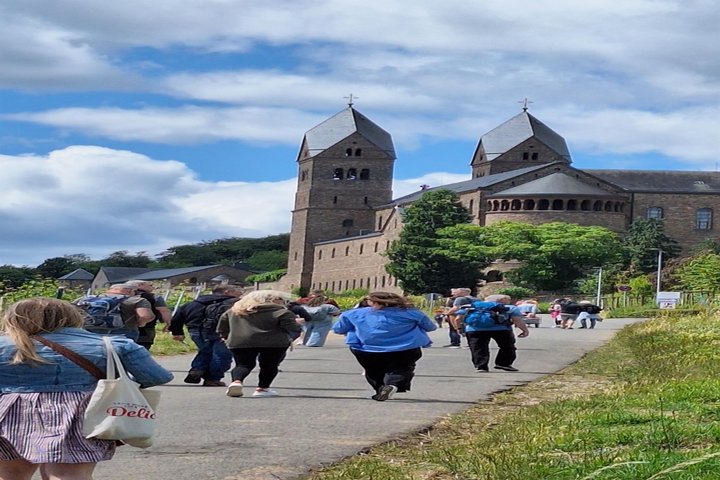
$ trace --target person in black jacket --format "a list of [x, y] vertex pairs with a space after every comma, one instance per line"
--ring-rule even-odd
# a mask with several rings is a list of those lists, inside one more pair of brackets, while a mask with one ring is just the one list
[[184, 380], [185, 383], [198, 384], [204, 379], [203, 386], [226, 386], [222, 380], [226, 372], [230, 369], [232, 362], [232, 355], [216, 331], [217, 322], [222, 311], [227, 310], [243, 294], [243, 290], [239, 287], [231, 285], [221, 285], [214, 288], [211, 295], [203, 295], [192, 301], [181, 306], [172, 317], [169, 328], [174, 340], [183, 342], [185, 338], [183, 326], [187, 327], [188, 333], [198, 349], [197, 353], [193, 359], [188, 374]]

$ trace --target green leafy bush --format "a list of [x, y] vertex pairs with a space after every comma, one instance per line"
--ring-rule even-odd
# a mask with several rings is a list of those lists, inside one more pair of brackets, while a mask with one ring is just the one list
[[498, 290], [498, 294], [508, 295], [514, 300], [525, 299], [534, 296], [534, 291], [528, 288], [520, 287], [509, 287]]
[[287, 269], [280, 269], [247, 276], [246, 281], [251, 283], [258, 282], [274, 282], [279, 280], [283, 276], [287, 273]]

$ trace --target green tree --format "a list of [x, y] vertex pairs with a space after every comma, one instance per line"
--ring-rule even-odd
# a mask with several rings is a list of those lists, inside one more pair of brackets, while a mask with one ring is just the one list
[[418, 294], [430, 292], [446, 293], [452, 287], [461, 286], [474, 287], [477, 281], [482, 263], [480, 259], [453, 258], [446, 255], [438, 243], [438, 230], [454, 225], [470, 222], [470, 216], [466, 208], [462, 206], [454, 192], [447, 190], [429, 191], [402, 212], [404, 225], [398, 241], [393, 243], [387, 253], [390, 261], [386, 267], [387, 272], [396, 277], [405, 291], [411, 294]]
[[272, 271], [286, 268], [288, 263], [288, 251], [268, 250], [254, 252], [248, 259], [247, 262], [253, 270], [262, 272], [267, 271]]
[[35, 268], [37, 273], [43, 277], [56, 279], [79, 268], [76, 262], [67, 257], [55, 257], [45, 260]]
[[125, 250], [114, 252], [104, 259], [100, 260], [100, 265], [108, 267], [125, 267], [148, 268], [152, 262], [152, 261], [145, 252], [139, 252], [135, 255], [131, 255]]
[[683, 290], [695, 290], [716, 292], [720, 290], [720, 255], [713, 253], [702, 253], [690, 259], [682, 265], [678, 267], [674, 274], [674, 279]]
[[28, 267], [18, 267], [11, 265], [2, 265], [0, 268], [0, 291], [5, 291], [9, 289], [13, 289], [18, 288], [33, 277], [33, 270]]
[[621, 263], [625, 252], [617, 235], [602, 227], [588, 227], [558, 222], [536, 225], [511, 222], [501, 222], [488, 226], [463, 225], [444, 229], [441, 233], [443, 238], [440, 242], [443, 247], [443, 254], [453, 258], [488, 258], [506, 261], [513, 260], [521, 262], [521, 266], [507, 273], [507, 278], [517, 286], [540, 290], [559, 290], [572, 288], [577, 280], [587, 275], [588, 271], [596, 267]]
[[654, 219], [637, 219], [629, 227], [624, 238], [624, 243], [628, 250], [630, 257], [630, 269], [635, 272], [648, 273], [655, 271], [657, 269], [658, 249], [663, 250], [663, 259], [668, 260], [679, 255], [680, 249], [676, 242], [668, 237], [664, 233], [664, 225], [662, 220]]

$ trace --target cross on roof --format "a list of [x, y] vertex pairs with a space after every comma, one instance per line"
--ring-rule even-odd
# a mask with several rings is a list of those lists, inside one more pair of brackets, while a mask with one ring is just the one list
[[524, 98], [524, 99], [517, 102], [523, 104], [523, 110], [525, 113], [528, 109], [528, 104], [533, 103], [534, 103], [533, 101], [529, 101], [527, 97]]
[[353, 101], [354, 99], [358, 99], [359, 97], [354, 96], [351, 92], [349, 95], [349, 96], [342, 97], [349, 100], [348, 102], [348, 106], [351, 107], [352, 107], [354, 103]]

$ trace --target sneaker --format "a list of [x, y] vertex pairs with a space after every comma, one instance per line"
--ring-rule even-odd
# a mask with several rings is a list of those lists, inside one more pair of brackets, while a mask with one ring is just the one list
[[203, 386], [214, 387], [225, 387], [226, 383], [222, 381], [218, 380], [207, 380], [207, 379], [203, 382]]
[[232, 397], [243, 397], [243, 384], [238, 381], [233, 381], [227, 388], [226, 395]]
[[374, 397], [375, 401], [385, 401], [392, 398], [397, 391], [397, 387], [393, 385], [384, 385]]
[[203, 371], [195, 370], [190, 370], [184, 380], [185, 383], [195, 384], [199, 384], [202, 380], [202, 376], [204, 373]]
[[480, 367], [475, 369], [477, 370], [475, 371], [480, 372], [489, 372], [489, 368], [487, 367]]
[[584, 326], [580, 326], [582, 327], [579, 327], [579, 329], [585, 329], [588, 327]]
[[509, 366], [495, 365], [494, 369], [498, 369], [510, 372], [515, 372], [519, 371], [518, 369], [512, 366]]
[[460, 345], [449, 344], [451, 345], [446, 345], [442, 347], [445, 348], [450, 348], [457, 349], [461, 348]]
[[269, 389], [256, 389], [256, 391], [251, 395], [254, 397], [275, 397], [279, 395], [276, 391]]

